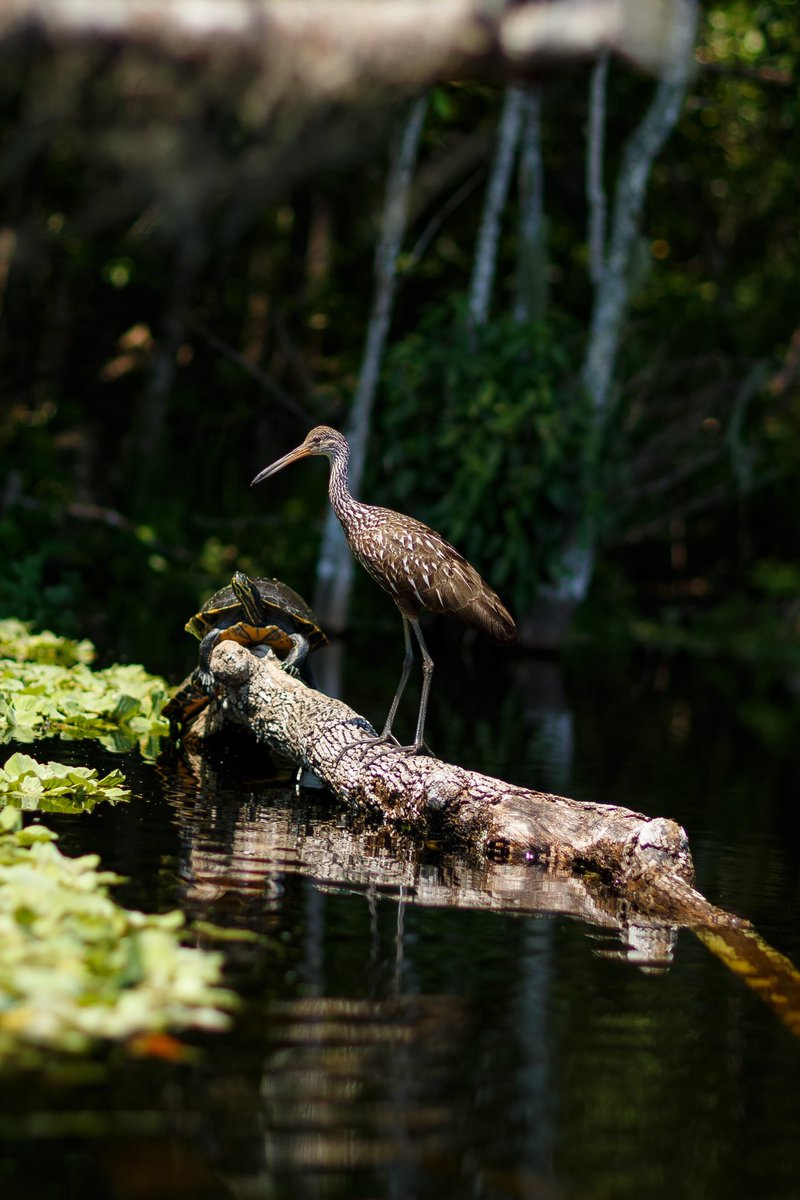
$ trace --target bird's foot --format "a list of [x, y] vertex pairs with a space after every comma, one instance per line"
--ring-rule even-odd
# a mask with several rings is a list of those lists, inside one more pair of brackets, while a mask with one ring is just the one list
[[381, 734], [361, 739], [343, 748], [336, 757], [333, 765], [337, 765], [344, 754], [351, 750], [361, 748], [383, 747], [383, 749], [376, 757], [381, 757], [385, 754], [392, 752], [397, 752], [411, 756], [421, 754], [432, 756], [432, 753], [424, 742], [407, 745], [400, 745], [392, 734]]
[[[352, 750], [384, 746], [384, 752], [397, 751], [408, 755], [425, 754], [433, 754], [423, 741], [404, 746], [399, 744], [396, 738], [390, 731], [385, 730], [378, 734], [367, 735], [342, 747], [333, 760], [332, 766], [336, 768], [344, 756]], [[334, 725], [349, 723], [336, 721]]]
[[425, 742], [419, 742], [404, 746], [395, 743], [394, 748], [399, 751], [412, 755], [423, 754], [429, 756], [433, 756], [432, 752]]
[[374, 746], [384, 744], [382, 745], [396, 744], [395, 740], [391, 734], [388, 737], [382, 734], [368, 736], [344, 746], [338, 753], [334, 759], [333, 766], [336, 767], [347, 752], [356, 749]]

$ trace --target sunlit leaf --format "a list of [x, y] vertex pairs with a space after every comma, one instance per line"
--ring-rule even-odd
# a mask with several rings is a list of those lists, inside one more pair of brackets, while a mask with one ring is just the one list
[[150, 675], [137, 664], [114, 665], [102, 671], [92, 671], [86, 663], [93, 652], [89, 643], [74, 643], [51, 634], [31, 635], [23, 623], [16, 621], [0, 621], [0, 741], [30, 742], [36, 738], [56, 734], [64, 738], [92, 737], [117, 752], [138, 745], [143, 754], [153, 756], [158, 738], [168, 732], [168, 724], [160, 715], [169, 692], [165, 680]]
[[100, 801], [115, 803], [129, 798], [130, 792], [124, 785], [124, 777], [120, 771], [114, 769], [101, 779], [96, 769], [53, 762], [40, 763], [29, 755], [18, 752], [10, 756], [0, 771], [0, 805], [10, 805], [28, 810], [75, 812], [89, 811]]
[[[221, 985], [222, 956], [180, 944], [183, 919], [181, 912], [152, 916], [123, 909], [112, 900], [107, 889], [120, 880], [113, 873], [100, 871], [97, 855], [67, 858], [54, 846], [55, 834], [39, 824], [20, 828], [20, 815], [9, 808], [0, 813], [0, 1069], [21, 1069], [43, 1064], [52, 1050], [70, 1054], [86, 1053], [99, 1041], [136, 1039], [137, 1053], [147, 1052], [148, 1039], [181, 1028], [223, 1029], [228, 1022], [227, 1012], [236, 1001]], [[22, 771], [26, 763], [15, 762], [14, 769]], [[159, 1053], [153, 1040], [151, 1053]]]

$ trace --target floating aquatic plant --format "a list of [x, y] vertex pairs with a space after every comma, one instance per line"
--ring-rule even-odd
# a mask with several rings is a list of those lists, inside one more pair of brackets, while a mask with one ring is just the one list
[[100, 869], [97, 855], [68, 858], [55, 847], [56, 834], [42, 825], [21, 826], [22, 815], [9, 807], [0, 813], [0, 1070], [45, 1065], [49, 1053], [85, 1054], [103, 1040], [127, 1041], [134, 1050], [149, 1036], [191, 1027], [215, 1031], [227, 1027], [235, 996], [221, 986], [222, 954], [181, 945], [182, 913], [148, 915], [121, 907], [109, 896], [109, 887], [120, 880], [117, 875]]
[[124, 776], [120, 770], [113, 770], [101, 778], [94, 768], [64, 764], [56, 762], [41, 763], [28, 755], [19, 752], [10, 756], [0, 770], [0, 805], [8, 805], [24, 810], [71, 812], [91, 811], [99, 801], [115, 802], [129, 799], [130, 791], [124, 784]]
[[67, 739], [94, 738], [113, 751], [124, 751], [137, 745], [145, 756], [155, 755], [160, 737], [168, 732], [168, 724], [160, 715], [169, 692], [164, 679], [148, 674], [139, 664], [117, 665], [95, 672], [87, 665], [95, 650], [89, 642], [74, 642], [48, 634], [33, 635], [21, 621], [0, 621], [0, 741], [30, 742], [39, 737], [57, 735]]
[[69, 666], [79, 663], [88, 664], [94, 660], [96, 652], [93, 643], [87, 639], [79, 641], [44, 631], [37, 633], [32, 632], [30, 624], [14, 618], [0, 619], [0, 658], [10, 658], [19, 661], [29, 661]]

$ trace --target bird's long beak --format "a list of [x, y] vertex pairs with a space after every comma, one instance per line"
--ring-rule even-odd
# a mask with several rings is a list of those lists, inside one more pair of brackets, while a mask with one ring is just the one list
[[255, 476], [251, 483], [250, 487], [255, 485], [270, 477], [291, 463], [303, 457], [309, 456], [310, 452], [306, 447], [305, 444], [301, 444], [272, 464], [265, 468]]

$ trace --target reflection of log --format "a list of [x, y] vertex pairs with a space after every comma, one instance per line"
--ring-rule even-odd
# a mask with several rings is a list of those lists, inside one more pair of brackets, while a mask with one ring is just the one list
[[[392, 827], [360, 828], [358, 820], [343, 823], [340, 812], [305, 808], [292, 791], [276, 789], [263, 793], [262, 804], [237, 803], [235, 795], [223, 795], [213, 769], [202, 756], [189, 753], [184, 760], [162, 760], [162, 777], [177, 770], [184, 778], [167, 788], [177, 806], [183, 843], [181, 874], [184, 882], [183, 904], [193, 916], [251, 927], [263, 933], [284, 892], [280, 880], [286, 873], [310, 877], [322, 891], [352, 890], [405, 904], [523, 914], [556, 914], [580, 921], [620, 941], [597, 950], [603, 957], [624, 959], [646, 969], [667, 968], [672, 960], [679, 926], [690, 925], [701, 942], [763, 999], [795, 1036], [800, 1036], [800, 974], [790, 961], [763, 941], [748, 923], [714, 908], [693, 892], [694, 902], [670, 921], [655, 911], [646, 912], [595, 876], [570, 873], [530, 863], [502, 863], [455, 853], [440, 853], [433, 861], [409, 835]], [[190, 770], [199, 794], [190, 801], [186, 767]]]
[[[557, 914], [582, 922], [620, 940], [619, 948], [602, 949], [603, 956], [624, 958], [647, 967], [666, 966], [671, 961], [677, 933], [676, 926], [656, 916], [641, 914], [595, 876], [582, 876], [530, 863], [500, 863], [444, 851], [433, 863], [407, 833], [393, 829], [360, 828], [357, 821], [343, 825], [338, 809], [330, 816], [297, 817], [297, 800], [291, 790], [273, 789], [268, 802], [256, 808], [231, 801], [194, 803], [181, 810], [183, 903], [195, 917], [234, 919], [264, 931], [266, 914], [281, 898], [273, 877], [289, 873], [310, 877], [322, 891], [360, 891], [416, 906], [490, 911], [509, 914]], [[219, 787], [200, 758], [190, 755], [198, 785], [202, 779], [203, 795], [217, 796]], [[185, 782], [170, 791], [180, 797], [187, 793]]]
[[638, 908], [683, 923], [716, 920], [720, 915], [691, 885], [693, 870], [686, 833], [673, 821], [645, 816], [617, 806], [587, 803], [523, 788], [428, 757], [410, 757], [395, 748], [365, 741], [374, 732], [364, 719], [340, 701], [316, 692], [282, 672], [275, 659], [226, 641], [215, 650], [212, 663], [221, 698], [202, 714], [191, 735], [201, 739], [230, 726], [246, 727], [257, 740], [309, 768], [341, 798], [363, 811], [378, 812], [385, 820], [423, 833], [432, 828], [484, 850], [489, 857], [565, 870], [597, 872]]

